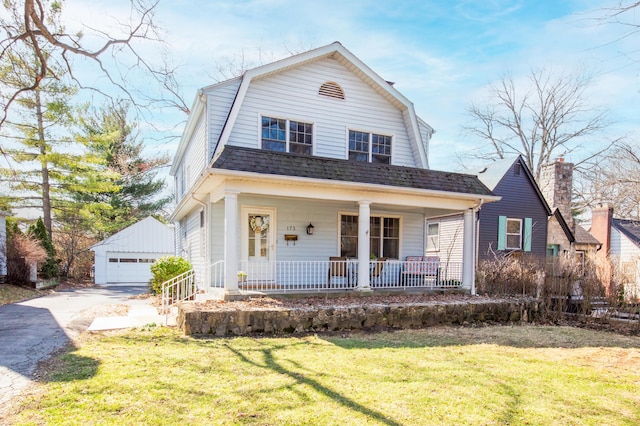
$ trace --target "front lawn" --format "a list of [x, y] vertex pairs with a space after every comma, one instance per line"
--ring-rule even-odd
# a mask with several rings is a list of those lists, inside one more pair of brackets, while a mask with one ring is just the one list
[[20, 414], [10, 420], [19, 424], [262, 424], [275, 425], [288, 424], [437, 424], [551, 424], [634, 425], [640, 423], [640, 338], [567, 327], [504, 326], [477, 328], [439, 328], [394, 332], [271, 338], [195, 339], [181, 336], [177, 330], [157, 328], [100, 336], [85, 335], [77, 348], [54, 361], [42, 394], [25, 401]]

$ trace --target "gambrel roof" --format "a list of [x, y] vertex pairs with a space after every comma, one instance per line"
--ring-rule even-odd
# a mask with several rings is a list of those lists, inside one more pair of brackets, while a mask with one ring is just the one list
[[190, 115], [171, 168], [170, 174], [175, 175], [177, 166], [181, 161], [196, 123], [205, 110], [206, 94], [210, 91], [223, 85], [235, 84], [240, 83], [236, 94], [219, 137], [215, 144], [214, 155], [227, 144], [234, 127], [247, 92], [252, 82], [261, 79], [317, 61], [330, 58], [339, 62], [401, 111], [410, 140], [416, 151], [416, 161], [422, 168], [428, 168], [428, 155], [425, 142], [422, 137], [420, 127], [427, 128], [429, 132], [433, 134], [433, 129], [416, 115], [413, 103], [404, 96], [388, 82], [377, 74], [353, 54], [338, 42], [327, 45], [246, 71], [242, 76], [209, 86], [204, 87], [198, 91]]

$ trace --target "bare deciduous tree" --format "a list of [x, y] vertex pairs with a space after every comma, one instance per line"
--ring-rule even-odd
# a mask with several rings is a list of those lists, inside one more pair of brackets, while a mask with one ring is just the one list
[[[490, 102], [484, 106], [473, 103], [468, 110], [471, 120], [464, 130], [489, 142], [472, 154], [477, 158], [488, 159], [504, 158], [509, 155], [521, 154], [538, 181], [542, 165], [546, 164], [556, 156], [565, 155], [581, 148], [586, 137], [596, 138], [601, 131], [609, 124], [606, 117], [606, 112], [588, 103], [585, 93], [591, 82], [590, 76], [582, 72], [555, 75], [551, 70], [540, 70], [529, 73], [529, 87], [523, 88], [510, 76], [505, 76], [497, 83], [489, 87]], [[607, 145], [582, 157], [586, 160], [601, 153], [611, 145]]]
[[6, 0], [3, 5], [5, 14], [0, 14], [0, 62], [10, 61], [12, 57], [35, 57], [38, 64], [31, 80], [20, 87], [2, 93], [0, 123], [1, 128], [13, 104], [23, 93], [36, 90], [45, 78], [60, 78], [54, 70], [58, 66], [81, 88], [93, 90], [106, 96], [106, 92], [89, 82], [83, 80], [75, 70], [79, 60], [85, 60], [94, 65], [97, 72], [119, 91], [118, 96], [125, 96], [136, 105], [146, 102], [157, 101], [135, 87], [130, 74], [132, 70], [143, 70], [164, 88], [164, 93], [171, 98], [166, 102], [188, 113], [188, 108], [181, 99], [174, 75], [175, 69], [166, 65], [156, 66], [150, 62], [144, 51], [151, 43], [160, 47], [163, 43], [161, 31], [154, 21], [154, 15], [158, 0], [131, 0], [130, 17], [126, 23], [110, 19], [118, 25], [109, 29], [92, 27], [84, 23], [82, 30], [74, 33], [67, 32], [61, 21], [62, 3], [55, 0]]
[[620, 144], [593, 164], [593, 173], [585, 175], [585, 179], [579, 181], [575, 192], [579, 197], [578, 201], [581, 209], [607, 204], [613, 207], [615, 216], [620, 218], [640, 220], [640, 153], [637, 147], [629, 143]]

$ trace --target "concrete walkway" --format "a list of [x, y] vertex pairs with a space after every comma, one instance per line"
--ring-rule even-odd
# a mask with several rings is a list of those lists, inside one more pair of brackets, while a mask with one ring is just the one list
[[[164, 316], [160, 316], [150, 304], [151, 299], [131, 297], [147, 292], [147, 286], [130, 286], [81, 288], [56, 292], [46, 296], [14, 304], [0, 306], [0, 424], [3, 417], [2, 407], [7, 407], [11, 401], [32, 385], [38, 363], [49, 358], [53, 353], [69, 344], [80, 334], [86, 331], [94, 321], [95, 314], [90, 314], [97, 307], [108, 305], [125, 304], [130, 306], [129, 316], [125, 324], [130, 327], [154, 323], [158, 325], [164, 324]], [[105, 324], [102, 329], [115, 328], [116, 322], [121, 321], [116, 317]]]
[[87, 331], [93, 332], [140, 327], [152, 325], [157, 326], [164, 325], [165, 321], [169, 322], [165, 325], [173, 326], [175, 325], [175, 315], [166, 316], [158, 314], [158, 310], [156, 307], [135, 305], [130, 307], [129, 311], [127, 316], [111, 317], [99, 317], [94, 319]]

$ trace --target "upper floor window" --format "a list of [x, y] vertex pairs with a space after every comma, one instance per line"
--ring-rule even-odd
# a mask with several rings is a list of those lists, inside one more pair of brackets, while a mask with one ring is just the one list
[[391, 148], [392, 136], [384, 135], [351, 130], [349, 132], [349, 160], [354, 161], [361, 161], [385, 164], [390, 164], [391, 160]]
[[313, 135], [313, 124], [285, 119], [266, 117], [262, 117], [261, 124], [261, 133], [262, 149], [283, 152], [290, 152], [308, 155], [312, 155]]

